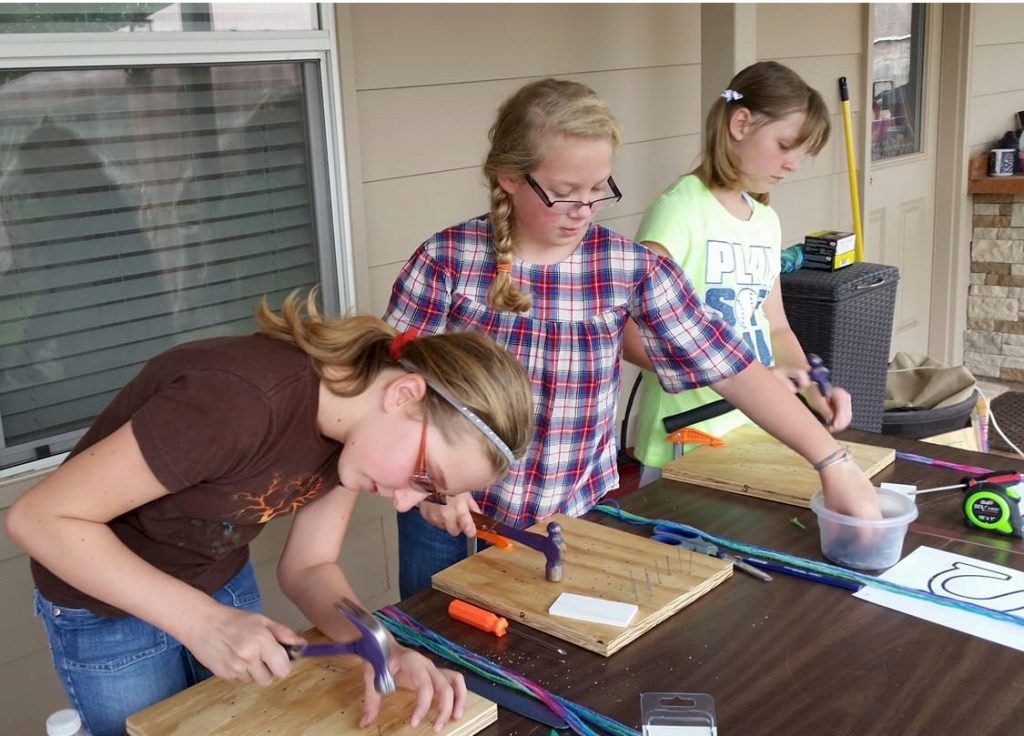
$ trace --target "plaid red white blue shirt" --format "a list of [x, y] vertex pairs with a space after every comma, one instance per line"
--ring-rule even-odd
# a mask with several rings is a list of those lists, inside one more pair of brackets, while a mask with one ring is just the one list
[[521, 528], [556, 512], [578, 517], [595, 506], [606, 492], [618, 486], [615, 420], [620, 387], [620, 369], [623, 327], [628, 317], [634, 318], [662, 385], [669, 393], [709, 384], [743, 370], [754, 358], [726, 325], [705, 314], [687, 279], [675, 263], [595, 223], [569, 258], [553, 265], [535, 265], [513, 257], [511, 276], [521, 291], [532, 297], [531, 309], [525, 313], [500, 312], [486, 305], [486, 293], [496, 274], [490, 223], [486, 215], [439, 232], [416, 250], [395, 281], [385, 320], [401, 331], [412, 328], [431, 334], [449, 331], [476, 331], [488, 335], [520, 360], [532, 380], [536, 418], [535, 437], [524, 458], [516, 462], [502, 481], [474, 494], [484, 513], [500, 521]]

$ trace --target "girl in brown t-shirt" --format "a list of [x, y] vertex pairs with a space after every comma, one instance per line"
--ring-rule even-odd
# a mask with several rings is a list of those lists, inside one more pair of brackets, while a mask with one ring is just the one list
[[[152, 359], [108, 406], [62, 465], [15, 503], [6, 516], [7, 533], [31, 555], [38, 614], [44, 619], [57, 669], [69, 698], [94, 736], [124, 733], [125, 717], [211, 674], [266, 685], [290, 671], [285, 645], [304, 643], [295, 631], [254, 611], [260, 601], [248, 561], [248, 544], [272, 517], [296, 514], [277, 570], [281, 588], [320, 631], [342, 642], [358, 635], [334, 609], [338, 599], [356, 597], [337, 561], [358, 492], [376, 493], [391, 500], [398, 511], [491, 484], [525, 451], [533, 432], [530, 385], [518, 361], [481, 334], [401, 335], [375, 317], [322, 318], [312, 292], [305, 300], [291, 294], [279, 315], [260, 305], [258, 335], [209, 339], [178, 346]], [[466, 692], [461, 676], [392, 641], [390, 667], [398, 685], [420, 693], [410, 723], [417, 725], [436, 702], [435, 732], [461, 714]], [[369, 685], [361, 725], [369, 725], [379, 712], [380, 696]]]

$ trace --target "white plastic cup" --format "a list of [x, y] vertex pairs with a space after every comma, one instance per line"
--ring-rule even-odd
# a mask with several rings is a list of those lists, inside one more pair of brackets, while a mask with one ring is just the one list
[[810, 500], [810, 505], [818, 519], [822, 554], [837, 565], [859, 570], [883, 570], [897, 563], [901, 556], [903, 543], [908, 526], [919, 515], [914, 499], [902, 493], [884, 488], [877, 491], [883, 519], [877, 520], [867, 520], [838, 513], [825, 508], [821, 491], [815, 493]]
[[75, 709], [62, 709], [51, 714], [46, 721], [46, 732], [47, 736], [89, 736], [82, 724], [80, 715]]

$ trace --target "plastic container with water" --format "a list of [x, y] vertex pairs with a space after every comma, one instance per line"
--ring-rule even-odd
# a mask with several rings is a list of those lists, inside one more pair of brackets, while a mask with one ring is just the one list
[[882, 488], [877, 490], [883, 519], [877, 520], [867, 520], [835, 512], [825, 508], [821, 491], [814, 494], [810, 500], [810, 506], [817, 516], [820, 533], [821, 547], [823, 555], [835, 564], [853, 569], [870, 571], [887, 569], [899, 561], [905, 536], [909, 525], [918, 515], [918, 509], [913, 498], [900, 492]]

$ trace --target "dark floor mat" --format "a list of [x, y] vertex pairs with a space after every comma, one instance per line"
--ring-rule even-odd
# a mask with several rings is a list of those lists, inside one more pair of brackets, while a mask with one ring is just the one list
[[[993, 399], [990, 404], [989, 410], [1000, 428], [1007, 438], [1019, 447], [1024, 449], [1024, 392], [1012, 391], [1007, 391]], [[989, 449], [1007, 452], [1014, 452], [993, 428], [989, 427]]]

